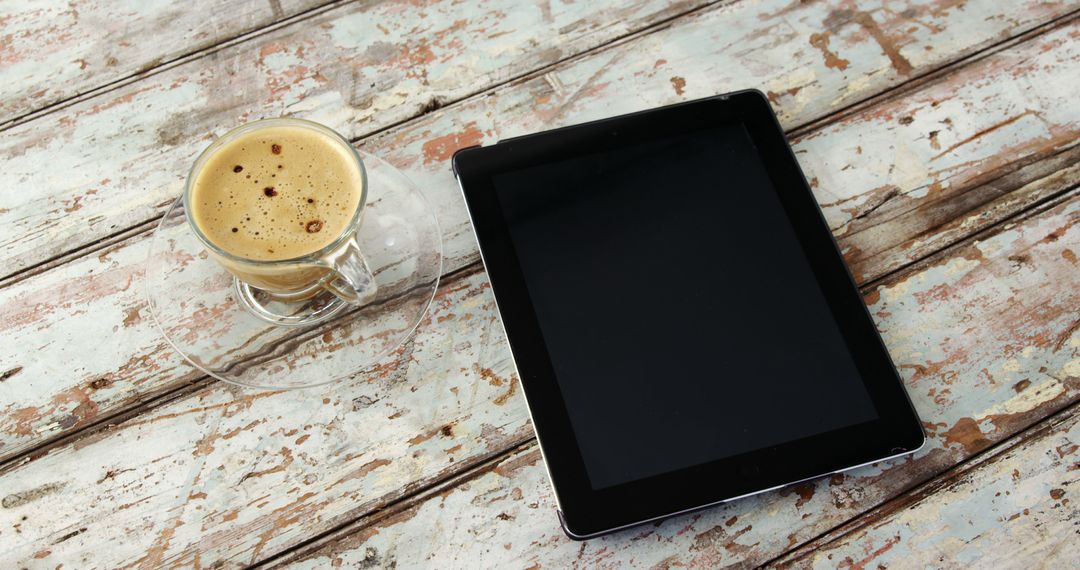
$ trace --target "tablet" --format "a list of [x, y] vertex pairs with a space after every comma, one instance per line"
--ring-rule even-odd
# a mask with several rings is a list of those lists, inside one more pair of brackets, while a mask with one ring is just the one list
[[921, 424], [766, 98], [759, 91], [744, 91], [506, 140], [457, 152], [453, 160], [554, 491], [563, 528], [571, 538], [582, 539], [914, 451], [925, 441]]

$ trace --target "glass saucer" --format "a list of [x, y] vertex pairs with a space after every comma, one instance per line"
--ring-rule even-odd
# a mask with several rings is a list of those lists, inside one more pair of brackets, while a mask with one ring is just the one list
[[241, 301], [232, 276], [211, 258], [187, 224], [180, 198], [170, 207], [154, 232], [146, 264], [145, 283], [150, 311], [164, 338], [190, 363], [214, 378], [248, 387], [275, 389], [309, 387], [358, 376], [400, 346], [420, 323], [436, 291], [442, 269], [442, 239], [435, 212], [418, 188], [400, 171], [375, 156], [360, 151], [366, 169], [369, 190], [363, 220], [356, 238], [378, 286], [376, 298], [363, 305], [342, 304], [329, 294], [289, 305], [254, 293], [262, 306], [277, 313], [306, 314], [325, 312], [330, 316], [315, 325], [289, 326], [274, 325], [255, 313], [259, 309]]

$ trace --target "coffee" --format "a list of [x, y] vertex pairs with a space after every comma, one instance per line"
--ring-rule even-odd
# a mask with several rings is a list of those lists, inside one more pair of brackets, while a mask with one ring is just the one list
[[231, 255], [253, 261], [275, 261], [297, 258], [319, 251], [332, 243], [349, 228], [363, 194], [364, 177], [359, 163], [342, 142], [311, 128], [286, 126], [272, 126], [240, 134], [212, 152], [195, 174], [188, 202], [191, 221], [211, 243]]
[[325, 289], [347, 301], [357, 302], [373, 295], [376, 288], [355, 239], [366, 193], [363, 163], [348, 142], [326, 127], [307, 121], [292, 119], [270, 119], [239, 126], [211, 145], [197, 161], [189, 177], [184, 199], [188, 220], [215, 260], [244, 284], [270, 294], [275, 299], [289, 302], [312, 298]]

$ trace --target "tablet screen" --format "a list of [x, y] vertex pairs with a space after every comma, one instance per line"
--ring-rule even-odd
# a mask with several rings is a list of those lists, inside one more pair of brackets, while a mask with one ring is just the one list
[[634, 142], [565, 160], [494, 175], [492, 180], [592, 487], [602, 489], [871, 421], [878, 416], [824, 296], [747, 130], [736, 122], [664, 138]]

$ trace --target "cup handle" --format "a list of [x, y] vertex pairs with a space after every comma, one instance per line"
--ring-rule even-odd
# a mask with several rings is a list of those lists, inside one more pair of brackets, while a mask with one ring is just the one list
[[330, 278], [324, 284], [325, 288], [344, 301], [355, 304], [364, 304], [370, 302], [375, 297], [378, 288], [374, 277], [358, 245], [355, 236], [351, 236], [345, 246], [329, 262], [329, 266], [333, 272]]

